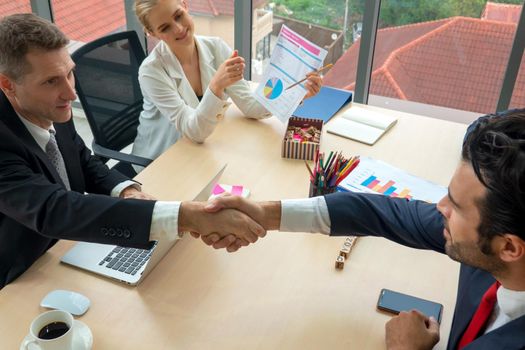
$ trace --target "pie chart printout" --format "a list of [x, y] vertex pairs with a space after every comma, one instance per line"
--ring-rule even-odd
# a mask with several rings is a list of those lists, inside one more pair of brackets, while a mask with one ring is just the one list
[[282, 94], [283, 90], [283, 84], [281, 80], [277, 78], [272, 78], [268, 79], [264, 87], [264, 96], [268, 99], [272, 100], [277, 98]]

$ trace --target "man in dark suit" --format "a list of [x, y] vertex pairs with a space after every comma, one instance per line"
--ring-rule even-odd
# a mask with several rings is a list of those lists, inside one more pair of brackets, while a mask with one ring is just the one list
[[[350, 193], [340, 193], [303, 200], [255, 203], [234, 197], [216, 199], [206, 207], [208, 211], [217, 211], [224, 208], [237, 208], [245, 212], [269, 230], [319, 232], [335, 236], [348, 234], [381, 236], [410, 247], [433, 250], [442, 253], [461, 263], [457, 301], [447, 349], [525, 349], [525, 110], [513, 110], [498, 115], [482, 117], [469, 128], [462, 148], [462, 159], [449, 185], [448, 195], [435, 204], [386, 197], [381, 195]], [[388, 349], [430, 349], [439, 341], [439, 329], [436, 321], [415, 311], [401, 313], [386, 324], [386, 344]], [[217, 240], [215, 248], [227, 246], [230, 251], [238, 249], [237, 245]]]
[[[75, 130], [71, 116], [71, 102], [76, 98], [73, 72], [74, 66], [66, 47], [68, 40], [55, 25], [32, 14], [17, 14], [0, 19], [0, 288], [15, 279], [60, 239], [67, 239], [148, 248], [150, 240], [164, 235], [176, 239], [181, 231], [193, 231], [205, 234], [214, 231], [238, 234], [240, 241], [255, 241], [258, 235], [264, 235], [264, 230], [244, 214], [231, 212], [236, 222], [230, 222], [231, 216], [213, 217], [203, 211], [203, 203], [160, 202], [141, 192], [139, 186], [118, 172], [111, 170], [91, 154]], [[233, 242], [235, 237], [228, 235]]]

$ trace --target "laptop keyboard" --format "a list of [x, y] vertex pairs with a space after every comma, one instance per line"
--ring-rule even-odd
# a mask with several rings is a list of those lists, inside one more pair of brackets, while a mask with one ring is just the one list
[[111, 269], [119, 271], [127, 274], [134, 275], [144, 266], [151, 256], [156, 246], [157, 242], [155, 242], [152, 248], [148, 250], [146, 249], [129, 248], [117, 246], [103, 259], [98, 264], [102, 266], [106, 263], [105, 267]]

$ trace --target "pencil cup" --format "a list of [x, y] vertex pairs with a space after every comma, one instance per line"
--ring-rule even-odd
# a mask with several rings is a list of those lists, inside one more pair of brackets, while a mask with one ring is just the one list
[[336, 187], [327, 187], [329, 188], [323, 187], [319, 187], [310, 182], [309, 193], [309, 197], [312, 197], [324, 195], [328, 194], [333, 193], [336, 191]]

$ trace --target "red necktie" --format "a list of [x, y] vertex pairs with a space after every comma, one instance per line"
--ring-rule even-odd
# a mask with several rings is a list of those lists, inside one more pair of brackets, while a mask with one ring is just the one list
[[478, 335], [484, 328], [494, 308], [497, 298], [497, 290], [501, 284], [497, 281], [486, 291], [481, 300], [480, 304], [469, 324], [460, 341], [458, 346], [458, 350], [460, 350], [476, 339]]

